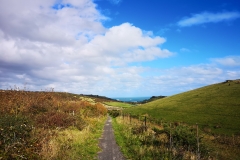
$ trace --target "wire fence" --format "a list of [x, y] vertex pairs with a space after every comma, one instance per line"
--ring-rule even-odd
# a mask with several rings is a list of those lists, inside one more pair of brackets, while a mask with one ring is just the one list
[[[205, 127], [207, 133], [208, 132], [210, 131], [207, 131], [207, 127], [208, 129], [212, 128], [217, 129], [222, 128], [220, 129], [228, 130], [232, 132], [236, 132], [232, 134], [240, 135], [240, 127], [233, 124], [233, 125], [237, 127], [225, 126], [224, 127], [219, 123], [205, 123], [193, 122], [175, 121], [167, 121], [163, 119], [155, 118], [149, 116], [141, 115], [136, 115], [128, 113], [124, 113], [120, 112], [119, 116], [120, 115], [123, 117], [128, 117], [132, 118], [141, 119], [143, 120], [143, 117], [146, 117], [146, 121], [157, 124], [161, 125], [165, 123], [170, 123], [175, 124], [173, 123], [182, 124], [193, 125], [191, 126], [198, 124], [199, 127], [204, 130]], [[222, 118], [220, 119], [227, 117], [233, 117], [240, 121], [240, 117], [239, 113], [236, 113], [236, 115], [232, 115], [216, 114], [210, 114], [198, 112], [188, 112], [174, 111], [174, 113], [194, 114], [196, 115], [211, 116], [209, 117], [214, 118], [214, 116], [220, 116], [216, 118]], [[169, 112], [173, 113], [173, 111], [170, 111], [164, 110], [164, 112]]]
[[[214, 142], [220, 144], [222, 144], [237, 148], [240, 152], [240, 135], [225, 135], [213, 134], [211, 130], [207, 130], [211, 127], [207, 125], [202, 123], [195, 123], [191, 124], [183, 122], [173, 122], [165, 121], [161, 119], [154, 118], [147, 115], [135, 115], [118, 111], [118, 115], [115, 115], [115, 117], [119, 117], [124, 123], [124, 124], [134, 126], [138, 126], [139, 129], [141, 129], [140, 132], [147, 132], [148, 130], [152, 130], [156, 132], [163, 133], [167, 133], [168, 137], [168, 147], [167, 147], [169, 151], [172, 151], [172, 149], [176, 149], [177, 144], [181, 143], [184, 144], [188, 144], [184, 146], [190, 146], [190, 142], [186, 142], [186, 141], [190, 141], [192, 137], [186, 137], [189, 136], [193, 136], [195, 140], [194, 139], [195, 147], [194, 151], [196, 156], [196, 159], [201, 159], [201, 153], [202, 155], [205, 149], [204, 149], [200, 147], [204, 145], [202, 143], [202, 139], [205, 135], [209, 135], [213, 137], [214, 137]], [[181, 131], [177, 130], [182, 127], [186, 127], [190, 130], [188, 132], [191, 134], [186, 134]], [[228, 127], [224, 129], [238, 130], [238, 128], [237, 128]], [[180, 150], [179, 147], [178, 150]], [[217, 123], [216, 126], [217, 128]], [[179, 134], [184, 134], [182, 135]]]

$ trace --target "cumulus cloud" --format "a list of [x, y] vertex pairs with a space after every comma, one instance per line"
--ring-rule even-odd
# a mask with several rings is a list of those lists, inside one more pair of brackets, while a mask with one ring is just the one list
[[208, 12], [203, 12], [198, 14], [194, 14], [190, 17], [186, 17], [181, 20], [177, 23], [180, 27], [186, 27], [190, 26], [203, 24], [206, 23], [217, 23], [217, 22], [233, 20], [239, 18], [240, 18], [240, 13], [238, 12], [229, 12], [225, 11], [225, 12], [214, 13]]
[[[0, 88], [4, 89], [12, 87], [15, 85], [23, 88], [25, 84], [28, 90], [44, 90], [50, 88], [54, 88], [58, 91], [64, 91], [76, 93], [95, 94], [107, 95], [112, 97], [121, 95], [128, 96], [135, 96], [158, 95], [162, 93], [168, 95], [198, 87], [232, 78], [233, 79], [240, 77], [240, 72], [236, 69], [223, 69], [221, 65], [228, 66], [236, 66], [239, 62], [239, 57], [229, 57], [213, 59], [213, 64], [205, 64], [160, 70], [141, 66], [133, 66], [134, 63], [142, 63], [162, 58], [167, 58], [173, 55], [171, 51], [162, 48], [162, 44], [166, 43], [166, 39], [155, 35], [150, 31], [145, 31], [129, 23], [124, 23], [120, 25], [107, 28], [103, 27], [103, 22], [108, 19], [97, 10], [95, 5], [92, 0], [63, 0], [58, 3], [54, 0], [24, 0], [20, 1], [10, 0], [6, 1], [0, 0], [0, 68]], [[187, 51], [187, 48], [182, 48], [181, 51]]]
[[152, 60], [159, 57], [162, 58], [171, 56], [173, 54], [167, 50], [163, 50], [157, 46], [165, 42], [165, 39], [160, 37], [151, 37], [147, 34], [146, 34], [140, 29], [128, 23], [124, 23], [124, 24], [110, 28], [104, 35], [100, 35], [96, 36], [93, 40], [83, 47], [83, 51], [82, 54], [89, 59], [94, 58], [92, 61], [98, 61], [101, 59], [104, 63], [115, 63], [113, 64], [139, 61]]
[[137, 27], [129, 23], [124, 23], [118, 26], [114, 26], [110, 28], [105, 28], [101, 23], [108, 19], [97, 10], [95, 4], [90, 0], [63, 0], [58, 3], [54, 0], [38, 0], [34, 1], [28, 0], [19, 1], [11, 0], [7, 1], [1, 1], [0, 10], [0, 88], [5, 89], [15, 85], [21, 86], [27, 83], [29, 88], [33, 90], [38, 90], [50, 87], [56, 88], [56, 90], [78, 93], [97, 93], [101, 94], [124, 90], [128, 92], [133, 88], [137, 88], [142, 84], [140, 75], [144, 69], [140, 67], [129, 66], [130, 63], [137, 62], [149, 61], [160, 58], [166, 58], [171, 56], [172, 54], [169, 50], [161, 48], [161, 44], [165, 43], [165, 39], [161, 37], [152, 35], [152, 32], [144, 31]]
[[54, 0], [46, 1], [28, 1], [30, 0], [18, 1], [11, 0], [7, 1], [1, 1], [0, 12], [1, 26], [1, 30], [9, 36], [16, 37], [23, 39], [28, 39], [32, 41], [36, 41], [59, 44], [73, 44], [77, 35], [79, 39], [86, 40], [86, 36], [94, 36], [94, 34], [103, 33], [104, 29], [100, 21], [105, 19], [105, 17], [99, 14], [99, 13], [95, 8], [95, 4], [88, 0], [83, 0], [78, 2], [74, 0], [63, 1], [62, 5], [66, 4], [70, 4], [74, 7], [69, 7], [67, 6], [60, 9], [54, 9], [53, 6], [56, 5]]

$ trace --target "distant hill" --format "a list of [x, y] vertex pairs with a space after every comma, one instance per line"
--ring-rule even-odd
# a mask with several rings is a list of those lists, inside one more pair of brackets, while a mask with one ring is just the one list
[[110, 101], [113, 102], [111, 101], [117, 102], [117, 100], [115, 99], [109, 98], [104, 96], [96, 95], [88, 94], [90, 95], [84, 94], [80, 94], [80, 96], [88, 97], [91, 98], [95, 99], [96, 102], [102, 102], [100, 103], [104, 102], [108, 102]]
[[150, 101], [154, 101], [160, 99], [167, 97], [165, 96], [153, 96], [148, 99], [140, 102], [138, 102], [142, 104], [152, 102]]
[[198, 123], [202, 128], [209, 128], [213, 133], [236, 134], [240, 134], [240, 79], [236, 80], [227, 80], [224, 82], [207, 86], [193, 90], [171, 96], [159, 99], [151, 102], [134, 107], [123, 110], [134, 115], [141, 115], [146, 114], [155, 119], [170, 122], [182, 122], [190, 124], [194, 124]]

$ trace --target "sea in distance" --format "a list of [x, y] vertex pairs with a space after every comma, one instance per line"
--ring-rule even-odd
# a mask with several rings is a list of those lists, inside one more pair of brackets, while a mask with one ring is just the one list
[[119, 101], [128, 102], [139, 102], [150, 99], [152, 97], [115, 97], [111, 99], [115, 99]]

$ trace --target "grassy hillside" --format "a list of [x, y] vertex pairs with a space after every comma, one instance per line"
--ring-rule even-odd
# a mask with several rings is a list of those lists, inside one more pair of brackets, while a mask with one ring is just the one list
[[133, 106], [135, 105], [127, 103], [121, 102], [103, 102], [106, 104], [110, 106], [118, 107], [123, 108], [128, 108]]
[[148, 103], [137, 107], [128, 108], [123, 111], [136, 115], [148, 114], [151, 117], [160, 120], [171, 122], [184, 122], [190, 124], [194, 124], [198, 123], [202, 128], [208, 128], [211, 132], [216, 133], [221, 133], [230, 135], [233, 134], [240, 134], [240, 80], [233, 80], [211, 85], [197, 89], [171, 96]]

